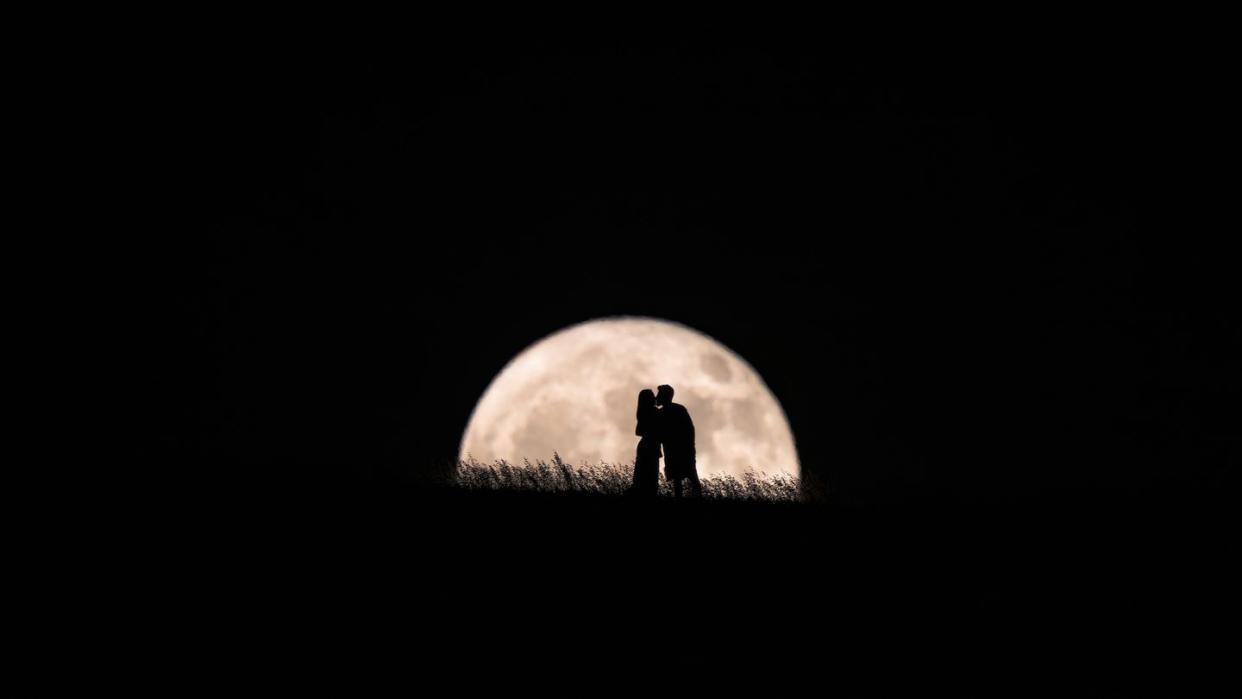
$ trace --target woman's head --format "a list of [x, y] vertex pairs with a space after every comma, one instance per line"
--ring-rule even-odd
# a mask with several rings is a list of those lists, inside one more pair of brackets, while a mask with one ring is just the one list
[[648, 409], [653, 409], [655, 406], [655, 395], [653, 391], [649, 389], [643, 389], [638, 396], [638, 409], [640, 412]]

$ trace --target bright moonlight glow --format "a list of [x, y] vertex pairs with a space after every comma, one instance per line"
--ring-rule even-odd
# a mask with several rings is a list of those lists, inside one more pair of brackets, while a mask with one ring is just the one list
[[676, 390], [674, 401], [687, 407], [696, 426], [698, 474], [740, 474], [749, 469], [797, 476], [800, 472], [793, 436], [781, 406], [755, 370], [731, 350], [703, 334], [677, 323], [647, 318], [611, 318], [583, 323], [550, 335], [521, 352], [496, 377], [477, 404], [462, 440], [461, 455], [485, 462], [500, 459], [521, 463], [522, 459], [549, 459], [555, 451], [568, 463], [633, 463], [638, 437], [634, 436], [636, 399], [640, 390], [668, 383]]

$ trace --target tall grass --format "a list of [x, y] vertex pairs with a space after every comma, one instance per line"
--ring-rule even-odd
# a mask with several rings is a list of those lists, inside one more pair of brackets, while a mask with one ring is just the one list
[[[484, 464], [473, 459], [458, 462], [454, 484], [466, 490], [532, 492], [554, 494], [589, 494], [619, 497], [627, 494], [632, 481], [633, 465], [608, 463], [572, 465], [565, 462], [555, 453], [551, 461], [524, 461], [521, 465], [503, 460]], [[792, 502], [801, 500], [801, 483], [798, 478], [783, 473], [772, 475], [749, 470], [741, 476], [717, 475], [700, 477], [704, 500], [735, 501]], [[660, 473], [659, 480], [659, 497], [672, 497], [672, 485]]]

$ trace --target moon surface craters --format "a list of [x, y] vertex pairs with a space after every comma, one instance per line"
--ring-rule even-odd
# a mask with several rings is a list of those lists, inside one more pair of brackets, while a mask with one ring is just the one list
[[701, 355], [701, 366], [704, 372], [710, 377], [721, 383], [726, 383], [730, 381], [732, 377], [732, 373], [725, 357], [721, 354], [712, 352]]

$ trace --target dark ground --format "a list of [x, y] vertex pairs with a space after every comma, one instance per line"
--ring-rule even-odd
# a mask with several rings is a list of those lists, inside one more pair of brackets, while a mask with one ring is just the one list
[[1215, 632], [1227, 632], [1235, 601], [1236, 519], [1230, 502], [1201, 493], [1051, 492], [1004, 502], [966, 502], [946, 496], [918, 496], [870, 505], [658, 502], [644, 506], [613, 498], [363, 487], [327, 490], [291, 490], [234, 497], [169, 517], [186, 525], [140, 536], [164, 551], [162, 575], [174, 597], [190, 591], [195, 603], [176, 620], [225, 634], [230, 653], [296, 667], [329, 651], [334, 663], [358, 656], [382, 673], [408, 669], [499, 689], [530, 683], [572, 687], [578, 676], [612, 676], [625, 687], [660, 682], [794, 689], [817, 677], [873, 695], [951, 685], [972, 696], [1037, 688], [1078, 695], [1154, 681], [1162, 665], [1184, 651], [1208, 665], [1220, 662]]

